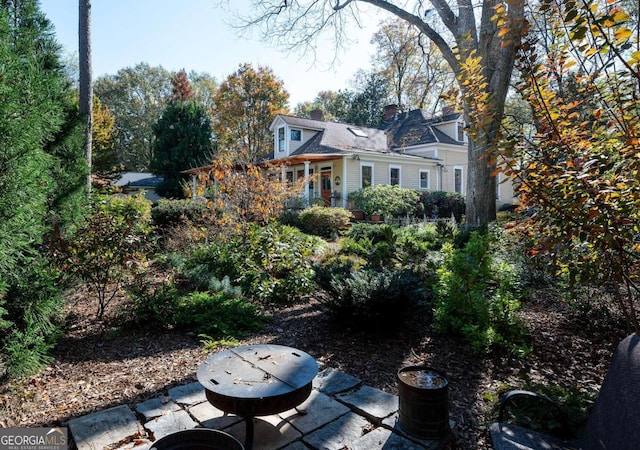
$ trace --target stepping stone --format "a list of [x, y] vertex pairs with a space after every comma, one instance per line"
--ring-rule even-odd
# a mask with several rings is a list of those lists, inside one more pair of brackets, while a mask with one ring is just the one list
[[[276, 415], [254, 418], [254, 437], [253, 450], [267, 450], [278, 449], [296, 441], [301, 437], [301, 433], [296, 430], [293, 426]], [[244, 444], [246, 435], [246, 425], [244, 421], [224, 430], [227, 433], [233, 435], [237, 439]]]
[[394, 433], [390, 430], [380, 427], [379, 427], [374, 430], [366, 434], [349, 446], [349, 450], [372, 450], [381, 449], [424, 450], [424, 447]]
[[372, 424], [363, 417], [351, 412], [343, 416], [308, 435], [303, 437], [303, 441], [315, 449], [332, 450], [338, 450], [348, 448], [351, 444], [359, 439], [364, 435], [366, 430], [372, 427]]
[[351, 410], [341, 403], [316, 390], [312, 390], [310, 396], [300, 405], [296, 408], [280, 414], [281, 417], [285, 419], [298, 430], [305, 434], [319, 428], [345, 414]]
[[[428, 449], [440, 449], [444, 448], [449, 438], [453, 437], [451, 435], [439, 440], [424, 439], [411, 435], [403, 430], [399, 422], [399, 414], [396, 413], [391, 416], [384, 419], [382, 425], [384, 427], [394, 431], [395, 433], [405, 437], [421, 445], [421, 448]], [[449, 419], [449, 426], [452, 431], [455, 427], [455, 421]]]
[[398, 411], [398, 397], [375, 388], [368, 386], [363, 386], [354, 391], [337, 395], [336, 398], [349, 406], [355, 411], [364, 415], [374, 422], [379, 424], [382, 420]]
[[106, 447], [113, 446], [125, 440], [143, 436], [144, 430], [142, 426], [136, 418], [132, 410], [127, 405], [121, 405], [109, 409], [80, 417], [69, 421], [68, 425], [75, 442], [78, 450], [87, 450], [102, 449]]
[[147, 421], [165, 414], [169, 412], [180, 410], [180, 406], [174, 402], [163, 396], [151, 399], [137, 405], [136, 406], [136, 412], [144, 416]]
[[189, 408], [189, 412], [203, 427], [208, 428], [221, 430], [244, 420], [242, 418], [235, 415], [230, 415], [214, 407], [208, 402], [203, 402]]
[[313, 387], [327, 395], [332, 395], [349, 390], [357, 386], [361, 383], [361, 380], [345, 373], [332, 368], [328, 368], [317, 374], [313, 381]]
[[168, 390], [169, 397], [178, 404], [190, 406], [207, 401], [204, 388], [199, 382], [194, 382], [188, 384], [175, 387]]
[[156, 440], [173, 433], [184, 430], [195, 428], [198, 424], [194, 422], [187, 412], [183, 410], [181, 410], [174, 412], [170, 412], [145, 423], [144, 427], [152, 433], [154, 440]]

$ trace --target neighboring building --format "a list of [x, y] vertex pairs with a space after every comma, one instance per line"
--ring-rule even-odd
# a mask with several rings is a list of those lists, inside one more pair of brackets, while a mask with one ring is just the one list
[[[466, 179], [468, 166], [467, 139], [462, 115], [457, 113], [446, 113], [438, 117], [428, 117], [420, 109], [398, 114], [395, 104], [385, 107], [385, 119], [378, 129], [323, 121], [321, 111], [315, 110], [310, 119], [284, 115], [277, 115], [270, 127], [274, 136], [274, 148], [271, 162], [282, 164], [283, 176], [290, 180], [311, 177], [312, 181], [305, 185], [305, 194], [308, 199], [323, 198], [326, 205], [347, 206], [346, 199], [349, 193], [366, 186], [384, 184], [398, 185], [405, 188], [466, 193]], [[496, 195], [497, 207], [514, 202], [511, 182], [502, 183], [499, 177]]]
[[123, 193], [132, 194], [142, 193], [147, 199], [153, 203], [156, 203], [161, 197], [156, 192], [156, 190], [163, 180], [162, 176], [156, 176], [151, 173], [130, 172], [126, 172], [121, 175], [121, 177], [113, 183], [117, 187], [121, 188]]

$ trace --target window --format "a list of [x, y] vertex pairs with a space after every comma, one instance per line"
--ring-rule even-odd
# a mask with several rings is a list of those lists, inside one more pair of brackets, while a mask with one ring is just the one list
[[369, 164], [362, 164], [361, 167], [361, 188], [363, 188], [368, 187], [373, 185], [373, 166]]
[[355, 136], [359, 137], [363, 137], [366, 138], [367, 136], [367, 134], [362, 130], [358, 128], [348, 127], [348, 130], [352, 132]]
[[458, 122], [457, 125], [457, 140], [461, 142], [464, 142], [465, 139], [464, 138], [465, 133], [464, 130], [464, 123], [460, 122]]
[[286, 174], [286, 179], [289, 183], [293, 183], [293, 175], [294, 175], [293, 171], [287, 171]]
[[454, 167], [454, 191], [458, 193], [462, 193], [463, 191], [463, 180], [462, 182], [463, 171], [461, 167]]
[[285, 129], [284, 127], [280, 127], [279, 129], [278, 127], [278, 151], [280, 152], [284, 152], [285, 150]]
[[430, 171], [426, 170], [420, 170], [419, 173], [419, 185], [420, 189], [430, 189]]
[[301, 130], [297, 129], [291, 129], [290, 132], [290, 137], [291, 141], [301, 141]]
[[400, 167], [392, 166], [390, 166], [389, 171], [389, 184], [392, 185], [400, 185], [401, 171]]

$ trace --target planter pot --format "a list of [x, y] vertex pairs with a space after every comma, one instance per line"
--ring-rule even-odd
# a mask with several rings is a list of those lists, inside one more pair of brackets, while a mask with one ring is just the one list
[[445, 375], [427, 366], [409, 366], [399, 370], [397, 374], [399, 397], [399, 423], [402, 430], [411, 435], [424, 439], [440, 439], [445, 437], [449, 431], [448, 388], [449, 382]]
[[365, 216], [364, 211], [358, 210], [352, 210], [350, 211], [353, 217], [353, 220], [364, 220]]
[[217, 430], [202, 428], [195, 428], [174, 433], [166, 436], [154, 442], [150, 450], [244, 450], [244, 446], [234, 437], [224, 432]]
[[382, 218], [382, 216], [378, 214], [372, 214], [371, 217], [371, 221], [374, 222], [380, 222]]

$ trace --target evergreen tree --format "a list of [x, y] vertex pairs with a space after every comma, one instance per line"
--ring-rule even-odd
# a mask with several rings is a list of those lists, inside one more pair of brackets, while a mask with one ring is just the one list
[[2, 139], [0, 150], [0, 372], [16, 375], [23, 375], [39, 368], [47, 359], [56, 334], [54, 319], [61, 301], [57, 275], [43, 253], [44, 243], [54, 224], [64, 225], [82, 202], [87, 170], [82, 144], [82, 126], [76, 102], [60, 62], [60, 49], [53, 37], [50, 24], [39, 11], [36, 0], [7, 1], [0, 2], [0, 93], [0, 135]]
[[171, 197], [182, 197], [181, 181], [187, 178], [180, 172], [203, 164], [210, 156], [212, 141], [210, 120], [205, 108], [191, 99], [193, 92], [185, 74], [182, 70], [172, 78], [173, 91], [167, 107], [158, 121], [153, 127], [155, 139], [153, 147], [154, 152], [151, 169], [154, 174], [164, 176], [164, 181], [158, 191], [161, 195]]

